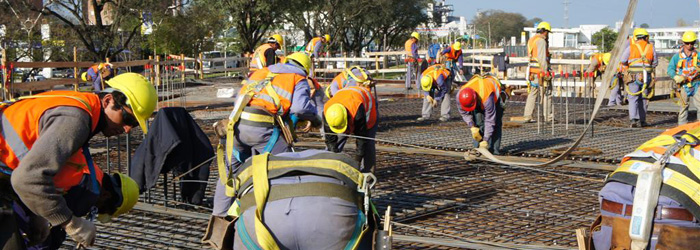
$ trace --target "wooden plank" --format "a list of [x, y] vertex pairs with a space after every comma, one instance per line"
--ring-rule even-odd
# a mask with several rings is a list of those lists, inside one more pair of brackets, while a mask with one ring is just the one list
[[237, 67], [239, 68], [217, 69], [213, 69], [205, 70], [204, 73], [217, 73], [230, 71], [233, 72], [247, 72], [248, 70], [248, 68], [244, 67]]
[[116, 62], [112, 63], [113, 66], [117, 68], [122, 67], [128, 67], [143, 66], [147, 64], [151, 64], [154, 63], [150, 60], [136, 60], [134, 61], [120, 62]]
[[585, 228], [579, 228], [575, 230], [576, 232], [577, 241], [579, 250], [584, 250], [588, 249], [586, 245], [587, 245], [586, 237], [586, 233]]
[[375, 57], [371, 58], [359, 57], [341, 57], [339, 58], [320, 58], [316, 59], [319, 61], [334, 62], [347, 62], [345, 61], [354, 62], [375, 62], [378, 60], [383, 60], [383, 57]]
[[90, 62], [10, 62], [17, 68], [69, 68], [78, 67], [85, 68], [91, 66], [96, 63]]
[[215, 58], [203, 59], [203, 61], [207, 62], [215, 62], [232, 61], [247, 61], [251, 59], [248, 57], [229, 57], [225, 58], [221, 57], [219, 58]]
[[11, 87], [16, 90], [25, 91], [29, 91], [46, 90], [53, 89], [54, 86], [59, 85], [73, 85], [76, 80], [68, 78], [69, 79], [51, 79], [40, 81], [31, 82], [15, 83], [11, 83]]

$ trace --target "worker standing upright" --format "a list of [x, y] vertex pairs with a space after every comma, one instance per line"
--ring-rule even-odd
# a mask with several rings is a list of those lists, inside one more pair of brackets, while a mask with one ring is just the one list
[[[463, 59], [461, 46], [461, 42], [456, 42], [442, 50], [440, 53], [444, 61], [444, 64], [450, 72], [451, 81], [455, 79], [460, 80], [463, 76]], [[459, 74], [459, 76], [456, 75]]]
[[363, 86], [368, 87], [372, 80], [367, 71], [367, 70], [358, 66], [354, 66], [344, 70], [334, 78], [325, 91], [327, 98], [331, 98], [340, 90], [347, 87], [356, 86]]
[[[700, 187], [696, 174], [700, 171], [700, 155], [696, 153], [700, 148], [700, 123], [696, 122], [673, 128], [644, 143], [633, 152], [623, 157], [622, 161], [614, 172], [608, 175], [604, 187], [599, 191], [600, 211], [601, 215], [591, 226], [591, 233], [595, 249], [697, 249], [700, 236], [700, 225], [697, 220], [700, 216], [700, 205], [697, 192]], [[637, 177], [643, 175], [649, 180], [648, 170], [659, 167], [657, 176], [661, 186], [654, 187], [645, 181], [640, 182]], [[635, 238], [646, 237], [647, 245], [639, 248], [632, 247], [632, 232]], [[639, 203], [635, 200], [646, 195], [637, 196], [636, 192], [643, 192], [649, 195], [650, 199]], [[646, 235], [642, 221], [653, 221]], [[653, 194], [647, 192], [657, 192], [656, 202], [649, 202]], [[640, 212], [651, 210], [650, 218]], [[640, 241], [644, 245], [644, 239]]]
[[679, 53], [674, 55], [669, 63], [667, 74], [674, 80], [676, 89], [681, 88], [682, 90], [675, 92], [679, 94], [680, 102], [680, 111], [678, 117], [678, 124], [681, 125], [688, 123], [688, 109], [691, 102], [695, 107], [696, 109], [700, 109], [700, 95], [696, 94], [700, 83], [700, 69], [698, 65], [698, 54], [695, 48], [697, 40], [697, 34], [693, 31], [686, 31], [682, 37], [683, 46]]
[[441, 45], [438, 43], [434, 43], [430, 45], [428, 49], [428, 58], [427, 60], [429, 65], [441, 63], [439, 62], [438, 61], [438, 55], [441, 49]]
[[416, 120], [421, 121], [429, 119], [433, 109], [439, 102], [441, 106], [440, 110], [441, 114], [439, 120], [445, 122], [449, 120], [449, 114], [451, 106], [450, 99], [450, 95], [452, 84], [451, 72], [442, 64], [437, 64], [427, 68], [421, 75], [421, 88], [424, 93], [424, 98], [421, 116]]
[[113, 77], [115, 73], [112, 64], [108, 63], [101, 63], [90, 66], [87, 71], [81, 74], [81, 79], [86, 82], [91, 82], [93, 87], [93, 92], [98, 93], [105, 89], [104, 83]]
[[407, 69], [405, 79], [405, 88], [408, 90], [412, 89], [412, 83], [415, 79], [416, 83], [418, 83], [417, 75], [418, 69], [418, 63], [419, 59], [418, 50], [419, 47], [418, 42], [420, 40], [420, 36], [418, 32], [412, 32], [410, 37], [405, 43], [406, 60], [407, 64]]
[[268, 38], [267, 42], [263, 44], [256, 48], [254, 52], [250, 64], [249, 71], [249, 76], [253, 74], [256, 70], [265, 68], [266, 67], [280, 62], [280, 58], [278, 57], [277, 52], [279, 50], [283, 47], [284, 43], [283, 37], [278, 34], [274, 34]]
[[221, 141], [217, 153], [222, 159], [219, 163], [219, 180], [215, 193], [213, 215], [223, 217], [231, 205], [233, 193], [230, 183], [223, 183], [231, 171], [236, 170], [238, 166], [251, 156], [266, 153], [274, 154], [291, 151], [291, 146], [295, 137], [292, 133], [297, 122], [303, 120], [310, 121], [314, 127], [319, 127], [321, 123], [321, 117], [312, 98], [307, 76], [311, 61], [308, 55], [302, 52], [297, 52], [287, 57], [287, 62], [271, 65], [263, 69], [258, 70], [246, 80], [235, 103], [234, 108], [228, 120], [219, 125], [225, 128], [220, 137], [225, 137], [225, 142]]
[[629, 104], [628, 108], [629, 112], [630, 127], [640, 127], [649, 126], [646, 122], [646, 115], [648, 100], [653, 94], [653, 85], [654, 69], [658, 63], [654, 46], [648, 41], [649, 35], [646, 29], [642, 28], [636, 28], [633, 33], [635, 41], [631, 42], [630, 46], [623, 51], [621, 58], [621, 63], [627, 69], [623, 74], [623, 80], [626, 85], [626, 91], [628, 95]]
[[[157, 99], [156, 90], [143, 76], [133, 73], [127, 73], [116, 76], [107, 82], [110, 87], [98, 94], [68, 91], [54, 91], [26, 97], [1, 106], [3, 128], [0, 140], [0, 200], [2, 204], [0, 218], [3, 224], [0, 234], [0, 245], [4, 249], [23, 249], [35, 245], [57, 250], [67, 233], [78, 245], [91, 246], [96, 238], [96, 228], [92, 221], [81, 217], [87, 215], [97, 215], [100, 220], [107, 221], [110, 217], [125, 213], [133, 207], [138, 198], [138, 187], [132, 179], [123, 174], [105, 175], [92, 161], [87, 144], [91, 137], [101, 132], [106, 137], [122, 134], [138, 126], [147, 134], [147, 120], [155, 110]], [[96, 214], [93, 207], [97, 208]]]
[[331, 38], [329, 34], [324, 35], [319, 37], [315, 37], [310, 40], [305, 49], [306, 53], [311, 57], [311, 67], [309, 72], [309, 76], [314, 77], [316, 59], [320, 56], [323, 50], [325, 45], [329, 44]]
[[485, 76], [475, 75], [469, 82], [462, 86], [457, 94], [457, 98], [460, 108], [459, 110], [460, 114], [469, 127], [472, 134], [473, 142], [473, 146], [486, 149], [494, 155], [499, 155], [502, 133], [502, 120], [507, 96], [504, 88], [498, 79], [489, 75]]
[[528, 40], [527, 47], [529, 60], [528, 67], [528, 76], [527, 80], [528, 86], [528, 95], [524, 112], [524, 117], [526, 122], [534, 122], [533, 115], [535, 108], [536, 100], [540, 97], [540, 101], [543, 106], [545, 121], [548, 122], [553, 118], [552, 110], [550, 110], [550, 104], [552, 100], [551, 72], [550, 63], [551, 55], [549, 51], [549, 43], [548, 38], [551, 31], [551, 25], [547, 22], [540, 22], [535, 29], [537, 33]]
[[332, 152], [341, 152], [344, 147], [348, 137], [346, 136], [338, 136], [345, 134], [359, 136], [365, 138], [356, 138], [355, 160], [361, 163], [360, 168], [360, 172], [373, 172], [376, 160], [375, 143], [374, 139], [377, 129], [377, 103], [369, 88], [363, 87], [356, 86], [352, 87], [346, 87], [339, 91], [324, 104], [324, 116], [326, 127], [324, 131], [331, 131], [335, 134], [326, 133], [325, 138], [325, 142], [328, 150]]

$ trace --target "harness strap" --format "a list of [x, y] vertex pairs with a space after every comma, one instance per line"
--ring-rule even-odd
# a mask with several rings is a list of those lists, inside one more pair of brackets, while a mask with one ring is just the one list
[[268, 177], [268, 163], [269, 153], [263, 153], [265, 154], [254, 156], [252, 159], [252, 164], [250, 168], [253, 175], [253, 191], [256, 205], [255, 216], [255, 224], [256, 238], [262, 249], [269, 250], [278, 250], [280, 249], [273, 237], [262, 221], [263, 212], [269, 195], [270, 187]]
[[[362, 198], [357, 192], [357, 191], [342, 185], [330, 183], [318, 182], [313, 182], [309, 183], [302, 183], [294, 184], [278, 185], [271, 187], [267, 198], [267, 202], [297, 197], [315, 196], [332, 197], [338, 198], [352, 203], [357, 205], [358, 209], [362, 208], [361, 204]], [[249, 193], [244, 195], [240, 199], [240, 206], [241, 211], [245, 211], [251, 207], [256, 206], [253, 194]]]
[[91, 184], [89, 190], [91, 192], [94, 194], [99, 195], [100, 193], [100, 186], [96, 178], [96, 173], [93, 160], [89, 151], [89, 147], [86, 143], [86, 145], [84, 145], [82, 151], [87, 163], [90, 174], [89, 173]]

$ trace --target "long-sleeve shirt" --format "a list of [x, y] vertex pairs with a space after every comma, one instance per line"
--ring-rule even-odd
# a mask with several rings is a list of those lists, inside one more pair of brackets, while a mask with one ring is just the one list
[[418, 59], [419, 58], [418, 51], [418, 46], [417, 42], [411, 45], [411, 57], [416, 58], [414, 59]]
[[586, 70], [586, 72], [594, 72], [598, 70], [599, 66], [600, 64], [601, 66], [601, 62], [598, 61], [597, 57], [593, 56], [595, 57], [592, 57], [588, 66]]
[[[352, 125], [353, 131], [346, 131], [346, 134], [350, 134], [363, 137], [373, 137], [370, 133], [371, 128], [367, 128], [365, 107], [361, 104], [352, 121]], [[370, 152], [369, 145], [374, 142], [370, 140], [356, 138], [355, 160], [360, 162], [364, 159], [366, 154], [374, 154], [377, 152]], [[325, 142], [328, 149], [333, 152], [341, 152], [343, 148], [340, 148], [340, 141], [338, 136], [334, 134], [325, 134]], [[329, 126], [325, 123], [325, 131], [331, 131]], [[373, 166], [365, 166], [364, 170], [371, 170]]]
[[[623, 51], [620, 60], [620, 62], [624, 64], [628, 64], [630, 55], [630, 46], [627, 46]], [[653, 55], [653, 59], [651, 63], [651, 67], [654, 68], [658, 66], [658, 60], [656, 52], [653, 48], [653, 44], [649, 43], [652, 48]]]
[[441, 47], [440, 44], [434, 43], [436, 44], [431, 44], [428, 50], [428, 57], [432, 59], [438, 58], [437, 57], [437, 55]]
[[[11, 175], [11, 181], [13, 189], [27, 207], [34, 213], [46, 219], [54, 226], [62, 224], [70, 220], [73, 215], [61, 193], [56, 190], [53, 178], [70, 157], [86, 144], [91, 136], [91, 118], [89, 114], [80, 108], [72, 107], [58, 107], [46, 111], [39, 120], [39, 137]], [[96, 131], [105, 125], [104, 114], [103, 113]]]
[[[460, 70], [463, 66], [463, 54], [460, 54], [460, 55], [457, 60], [457, 65]], [[451, 46], [448, 46], [440, 52], [441, 55], [445, 55], [445, 54], [450, 52], [452, 50]]]
[[[445, 77], [441, 74], [439, 74], [437, 79], [435, 79], [436, 84], [433, 84], [433, 86], [430, 91], [426, 92], [424, 90], [424, 95], [428, 95], [435, 99], [439, 103], [449, 91], [451, 87], [451, 81]], [[421, 73], [421, 77], [422, 79], [422, 75]]]
[[[679, 54], [674, 54], [674, 55], [671, 59], [668, 66], [667, 71], [668, 76], [671, 78], [675, 77], [678, 73], [676, 72], [678, 64], [680, 60], [686, 60], [686, 65], [692, 65], [693, 56], [691, 55], [686, 55], [684, 51], [680, 53], [684, 53], [685, 57], [684, 59], [681, 59]], [[700, 78], [696, 78], [693, 82], [695, 84], [700, 83]]]
[[[462, 119], [466, 122], [469, 127], [478, 126], [482, 124], [477, 124], [473, 116], [477, 113], [484, 113], [484, 133], [482, 137], [484, 141], [489, 141], [490, 138], [495, 130], [497, 116], [496, 105], [500, 105], [494, 101], [495, 93], [491, 93], [487, 99], [486, 103], [483, 106], [480, 104], [481, 100], [477, 99], [479, 103], [474, 111], [468, 112], [462, 109], [458, 109]], [[455, 99], [455, 100], [459, 100], [459, 91]]]
[[314, 57], [318, 58], [319, 56], [319, 54], [322, 50], [323, 42], [322, 42], [320, 37], [316, 37], [312, 39], [307, 46], [307, 51], [311, 52], [311, 56]]
[[[292, 95], [291, 104], [289, 111], [289, 115], [293, 115], [303, 120], [308, 120], [315, 124], [320, 124], [320, 114], [316, 111], [318, 110], [315, 103], [310, 96], [310, 88], [306, 79], [304, 79], [296, 83], [294, 91]], [[307, 75], [302, 69], [290, 64], [280, 64], [269, 65], [268, 69], [273, 73], [294, 73], [306, 77]]]

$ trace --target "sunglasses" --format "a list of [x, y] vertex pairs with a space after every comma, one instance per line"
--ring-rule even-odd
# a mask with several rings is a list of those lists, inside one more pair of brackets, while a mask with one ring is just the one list
[[127, 110], [123, 107], [121, 108], [122, 114], [122, 122], [127, 125], [132, 127], [136, 127], [140, 125], [139, 124], [138, 121], [134, 115], [126, 111]]
[[685, 45], [695, 45], [695, 42], [684, 42]]

